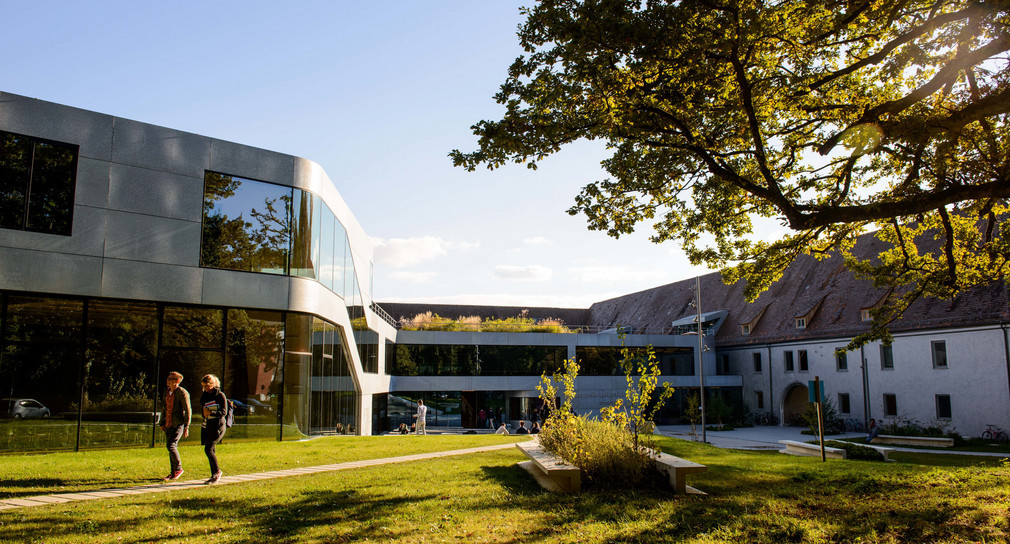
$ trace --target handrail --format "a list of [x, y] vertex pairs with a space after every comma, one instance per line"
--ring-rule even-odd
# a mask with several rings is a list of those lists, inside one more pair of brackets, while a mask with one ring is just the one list
[[378, 316], [395, 328], [399, 329], [399, 325], [397, 321], [387, 312], [379, 306], [376, 302], [372, 301], [369, 306], [372, 311]]

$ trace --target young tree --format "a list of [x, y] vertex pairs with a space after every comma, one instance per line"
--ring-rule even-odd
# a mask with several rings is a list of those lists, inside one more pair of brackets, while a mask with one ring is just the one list
[[[679, 240], [692, 263], [722, 269], [727, 283], [745, 278], [751, 300], [770, 285], [798, 255], [841, 251], [848, 266], [883, 287], [914, 286], [911, 290], [893, 289], [889, 306], [877, 315], [878, 330], [919, 296], [952, 297], [964, 289], [988, 283], [1010, 271], [1010, 231], [1002, 223], [1010, 194], [1008, 143], [1010, 100], [1010, 5], [998, 0], [784, 0], [776, 3], [757, 0], [543, 0], [524, 12], [527, 17], [517, 36], [527, 53], [514, 61], [496, 99], [507, 108], [500, 121], [481, 121], [472, 127], [479, 140], [477, 151], [450, 153], [456, 166], [496, 168], [513, 161], [529, 167], [578, 139], [605, 139], [614, 154], [602, 164], [611, 177], [586, 184], [568, 213], [585, 215], [591, 228], [618, 237], [645, 221], [654, 223], [653, 241]], [[872, 230], [893, 249], [862, 259], [849, 253], [858, 235]], [[792, 230], [782, 239], [769, 242], [753, 237], [753, 220], [774, 218]]]

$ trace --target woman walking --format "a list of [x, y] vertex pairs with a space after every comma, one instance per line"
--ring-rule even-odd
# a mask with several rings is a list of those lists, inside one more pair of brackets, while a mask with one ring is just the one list
[[223, 438], [226, 428], [226, 418], [229, 407], [227, 399], [220, 389], [220, 382], [217, 376], [209, 374], [202, 378], [201, 382], [203, 390], [200, 400], [204, 419], [201, 430], [201, 443], [205, 448], [205, 452], [209, 460], [211, 476], [205, 483], [210, 484], [216, 483], [222, 476], [216, 455], [216, 446]]

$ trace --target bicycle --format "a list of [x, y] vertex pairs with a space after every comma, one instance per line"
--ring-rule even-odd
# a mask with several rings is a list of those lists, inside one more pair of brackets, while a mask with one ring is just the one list
[[844, 422], [845, 430], [847, 432], [864, 432], [864, 426], [862, 422], [855, 418], [846, 418]]
[[995, 440], [999, 442], [1005, 442], [1010, 441], [1010, 436], [999, 427], [993, 424], [987, 424], [987, 429], [982, 434], [982, 439], [989, 441]]

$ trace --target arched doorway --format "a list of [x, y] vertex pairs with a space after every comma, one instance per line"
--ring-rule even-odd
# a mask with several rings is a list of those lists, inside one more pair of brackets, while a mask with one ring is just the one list
[[802, 418], [809, 404], [809, 395], [807, 386], [799, 383], [794, 383], [788, 387], [784, 395], [782, 406], [783, 413], [782, 420], [784, 425], [803, 425]]

